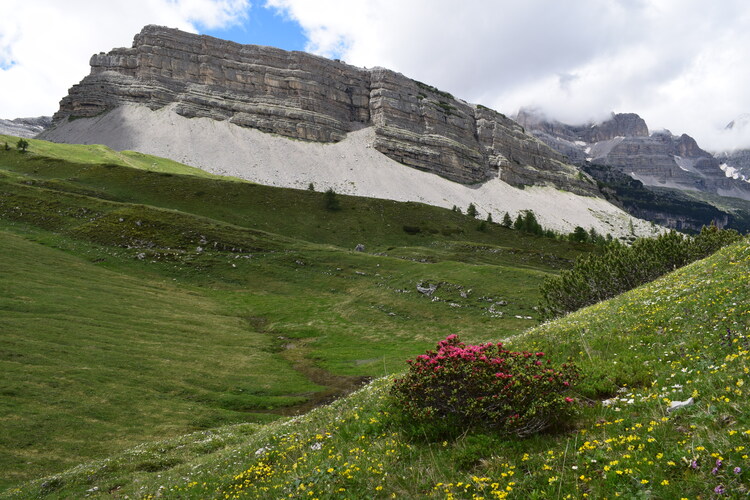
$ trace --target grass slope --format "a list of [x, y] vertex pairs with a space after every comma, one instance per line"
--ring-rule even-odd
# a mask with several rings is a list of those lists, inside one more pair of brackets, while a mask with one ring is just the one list
[[[322, 193], [273, 188], [206, 176], [182, 166], [143, 155], [120, 154], [98, 146], [68, 146], [31, 140], [30, 152], [0, 151], [0, 368], [0, 419], [6, 431], [0, 437], [0, 488], [122, 450], [135, 444], [229, 424], [249, 425], [304, 411], [353, 389], [366, 379], [400, 370], [403, 358], [429, 347], [449, 333], [459, 332], [470, 340], [514, 335], [533, 323], [540, 281], [591, 247], [530, 236], [490, 224], [486, 232], [476, 230], [480, 222], [451, 211], [415, 204], [341, 196], [342, 211], [326, 211]], [[416, 291], [418, 283], [438, 286], [431, 298]], [[368, 252], [351, 251], [357, 243], [365, 243]], [[135, 467], [142, 472], [161, 467], [147, 464]]]
[[[259, 427], [244, 425], [228, 427], [144, 446], [25, 485], [6, 496], [64, 498], [84, 495], [141, 498], [525, 498], [688, 498], [745, 497], [750, 490], [750, 417], [745, 386], [750, 372], [750, 338], [746, 335], [750, 319], [750, 242], [746, 240], [643, 287], [513, 337], [511, 347], [542, 350], [555, 359], [573, 357], [589, 377], [581, 388], [582, 414], [568, 429], [520, 440], [474, 434], [433, 442], [408, 438], [389, 421], [388, 377], [380, 378], [355, 394], [296, 418]], [[670, 402], [694, 398], [694, 404], [669, 412]]]

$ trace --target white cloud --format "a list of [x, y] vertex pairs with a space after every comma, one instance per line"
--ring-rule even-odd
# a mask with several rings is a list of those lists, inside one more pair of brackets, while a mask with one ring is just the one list
[[57, 109], [59, 101], [66, 93], [69, 87], [78, 82], [89, 72], [88, 62], [91, 55], [115, 47], [130, 46], [134, 35], [146, 24], [160, 24], [194, 32], [200, 27], [209, 29], [230, 25], [245, 19], [250, 8], [250, 0], [109, 0], [105, 2], [94, 0], [4, 0], [0, 28], [0, 119], [53, 114]]
[[[606, 117], [611, 111], [640, 113], [652, 129], [664, 128], [693, 135], [704, 148], [715, 149], [750, 145], [750, 127], [728, 133], [721, 130], [730, 121], [750, 109], [750, 4], [745, 0], [724, 0], [713, 4], [700, 0], [577, 0], [573, 2], [542, 0], [461, 0], [265, 0], [265, 4], [300, 23], [309, 39], [307, 50], [362, 66], [384, 66], [453, 93], [455, 96], [512, 114], [523, 105], [537, 105], [550, 116], [573, 123]], [[0, 119], [53, 113], [68, 88], [87, 74], [90, 54], [132, 44], [132, 36], [146, 24], [161, 24], [191, 31], [216, 28], [245, 20], [252, 0], [5, 0], [0, 32]]]
[[[727, 142], [719, 130], [739, 114], [750, 112], [750, 30], [750, 5], [744, 0], [726, 0], [713, 4], [698, 0], [580, 0], [573, 2], [551, 2], [547, 0], [504, 1], [464, 0], [459, 3], [447, 0], [375, 0], [369, 1], [337, 0], [267, 0], [267, 4], [283, 11], [302, 25], [309, 38], [308, 50], [362, 66], [384, 66], [439, 87], [469, 101], [478, 102], [512, 115], [522, 105], [536, 105], [558, 119], [578, 123], [606, 116], [610, 111], [640, 113], [653, 129], [662, 128], [694, 135], [705, 148], [719, 148]], [[732, 140], [750, 146], [750, 127], [740, 138], [736, 132]]]

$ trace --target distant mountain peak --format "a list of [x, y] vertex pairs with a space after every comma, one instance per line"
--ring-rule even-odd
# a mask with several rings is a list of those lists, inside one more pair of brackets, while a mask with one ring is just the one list
[[[552, 120], [546, 120], [542, 113], [533, 109], [522, 109], [517, 116], [518, 121], [539, 139], [566, 155], [573, 163], [581, 165], [593, 163], [614, 167], [649, 186], [673, 188], [692, 191], [702, 191], [750, 200], [750, 186], [720, 168], [720, 161], [699, 146], [695, 139], [686, 134], [674, 135], [668, 130], [653, 131], [650, 135], [646, 122], [636, 113], [612, 113], [609, 119], [598, 123], [582, 125], [570, 125]], [[746, 127], [750, 132], [750, 115], [741, 115], [727, 127], [735, 132]], [[737, 165], [737, 171], [743, 170]]]
[[750, 114], [746, 113], [740, 115], [736, 118], [727, 124], [725, 128], [727, 130], [745, 130], [750, 128]]

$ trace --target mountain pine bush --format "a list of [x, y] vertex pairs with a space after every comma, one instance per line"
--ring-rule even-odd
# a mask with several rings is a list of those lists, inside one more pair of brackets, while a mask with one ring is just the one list
[[542, 297], [540, 308], [546, 317], [556, 317], [607, 299], [651, 281], [673, 270], [705, 257], [725, 246], [738, 240], [740, 236], [735, 230], [722, 230], [713, 226], [703, 227], [700, 233], [693, 238], [673, 231], [663, 234], [656, 238], [641, 238], [635, 241], [631, 247], [613, 244], [608, 245], [602, 254], [591, 254], [577, 260], [573, 268], [553, 277], [547, 278], [540, 289]]

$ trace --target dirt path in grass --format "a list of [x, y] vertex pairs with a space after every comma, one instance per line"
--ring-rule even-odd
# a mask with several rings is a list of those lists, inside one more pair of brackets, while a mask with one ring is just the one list
[[314, 337], [306, 339], [295, 339], [291, 342], [285, 344], [281, 357], [290, 363], [294, 369], [313, 382], [327, 388], [311, 394], [307, 402], [277, 409], [271, 412], [287, 416], [303, 414], [316, 407], [327, 404], [354, 391], [371, 380], [369, 376], [358, 376], [336, 375], [316, 365], [308, 356], [311, 352], [310, 344], [315, 341]]
[[291, 364], [292, 368], [314, 383], [326, 388], [320, 391], [295, 395], [308, 398], [305, 402], [298, 404], [270, 410], [269, 413], [287, 416], [303, 414], [316, 407], [327, 404], [352, 392], [371, 380], [371, 377], [361, 376], [336, 375], [316, 365], [314, 361], [309, 357], [312, 352], [311, 345], [317, 338], [289, 339], [268, 327], [267, 319], [260, 316], [247, 316], [243, 318], [252, 330], [261, 333], [275, 336], [282, 345], [282, 349], [279, 354], [283, 360]]

